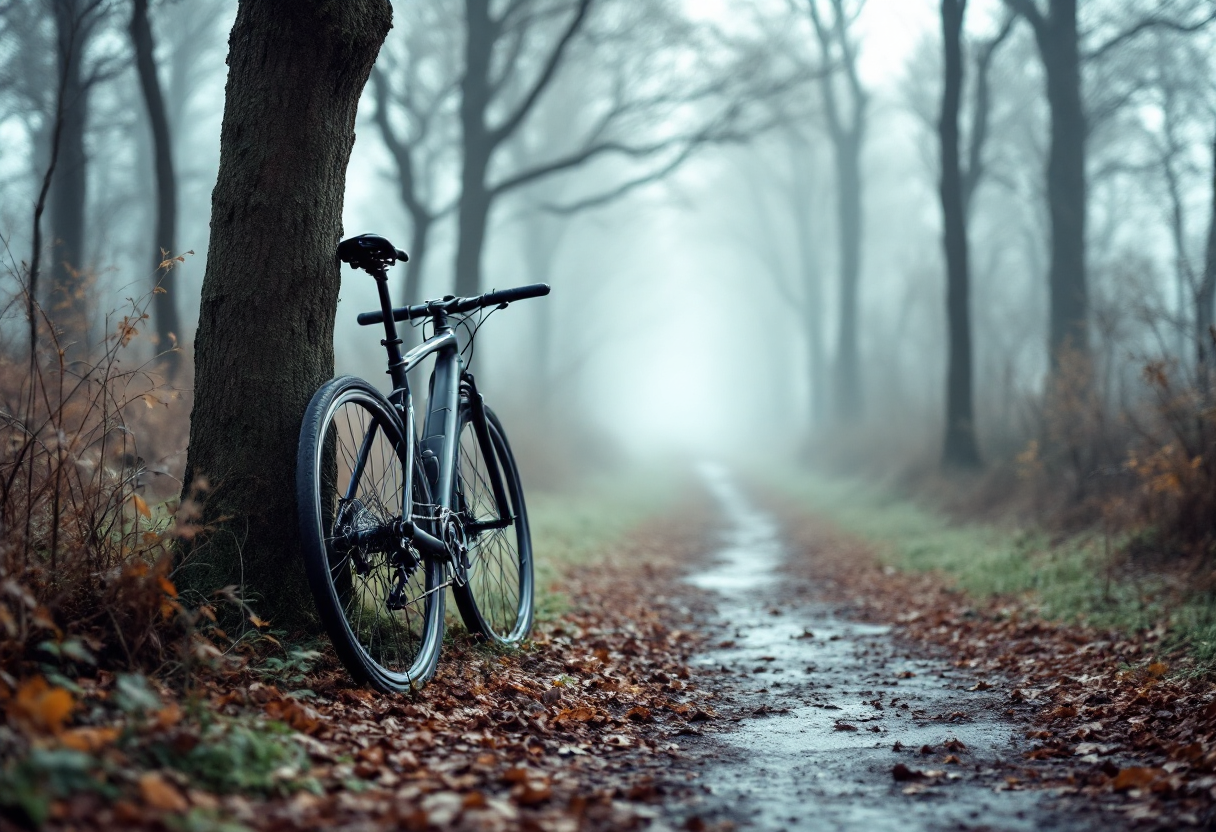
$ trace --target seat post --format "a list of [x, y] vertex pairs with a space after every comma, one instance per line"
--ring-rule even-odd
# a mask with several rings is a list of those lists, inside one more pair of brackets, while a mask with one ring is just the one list
[[371, 273], [376, 282], [382, 312], [384, 319], [385, 337], [381, 342], [386, 350], [388, 358], [388, 372], [394, 391], [407, 386], [405, 362], [400, 349], [403, 342], [397, 332], [388, 286], [386, 270], [380, 269]]

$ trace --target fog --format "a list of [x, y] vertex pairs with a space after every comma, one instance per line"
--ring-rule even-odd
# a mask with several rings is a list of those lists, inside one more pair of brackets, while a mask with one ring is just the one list
[[[637, 6], [597, 0], [532, 107], [487, 158], [490, 187], [603, 140], [631, 146], [627, 153], [608, 150], [493, 195], [480, 255], [480, 291], [540, 281], [552, 283], [553, 295], [495, 312], [478, 335], [473, 369], [489, 400], [515, 422], [530, 451], [604, 464], [709, 455], [847, 462], [853, 466], [937, 464], [946, 420], [949, 329], [938, 128], [943, 85], [941, 4], [927, 0], [692, 2]], [[1184, 375], [1196, 369], [1212, 301], [1203, 291], [1216, 267], [1204, 262], [1212, 202], [1210, 145], [1216, 104], [1205, 60], [1212, 33], [1196, 24], [1202, 3], [1079, 2], [1085, 130], [1087, 297], [1080, 319], [1106, 408], [1143, 398], [1137, 378], [1144, 361], [1163, 358]], [[978, 58], [992, 43], [986, 137], [967, 218], [973, 417], [962, 416], [987, 461], [1011, 460], [1042, 430], [1044, 397], [1059, 376], [1054, 325], [1063, 303], [1048, 292], [1061, 242], [1045, 174], [1054, 123], [1032, 23], [1010, 15], [1000, 0], [976, 0], [965, 9], [961, 119], [964, 160], [976, 131]], [[19, 298], [27, 283], [34, 215], [55, 125], [55, 9], [89, 21], [81, 63], [89, 80], [84, 193], [50, 192], [50, 200], [83, 200], [86, 242], [72, 269], [89, 274], [87, 324], [76, 341], [97, 343], [113, 328], [103, 315], [149, 290], [156, 210], [152, 138], [127, 36], [128, 3], [77, 0], [18, 0], [0, 6], [0, 232], [5, 246], [5, 297]], [[374, 79], [363, 95], [345, 191], [344, 234], [376, 232], [409, 250], [418, 226], [401, 197], [403, 174], [376, 116], [382, 107], [401, 144], [414, 152], [416, 193], [433, 213], [416, 297], [403, 297], [405, 266], [390, 278], [397, 305], [449, 294], [458, 286], [462, 170], [471, 148], [460, 121], [465, 12], [456, 0], [395, 3], [395, 22], [377, 66], [387, 93], [378, 103]], [[183, 322], [176, 339], [190, 357], [207, 253], [210, 198], [218, 167], [226, 48], [235, 2], [153, 2], [150, 12], [179, 185], [175, 254], [188, 251], [171, 294]], [[500, 81], [484, 116], [501, 124], [525, 99], [578, 3], [490, 3], [493, 14], [533, 21], [496, 44], [490, 62]], [[828, 89], [847, 122], [851, 112], [850, 59], [866, 103], [858, 153], [860, 221], [855, 383], [841, 379], [845, 249], [840, 232], [841, 145], [833, 144]], [[379, 329], [355, 326], [355, 314], [377, 308], [372, 279], [344, 268], [335, 337], [337, 370], [384, 380]], [[9, 356], [21, 355], [26, 312], [23, 301], [9, 304], [3, 322]], [[842, 13], [843, 42], [817, 39], [811, 8], [830, 24]], [[51, 211], [42, 218], [46, 264], [61, 259]], [[1180, 26], [1138, 26], [1155, 15]]]

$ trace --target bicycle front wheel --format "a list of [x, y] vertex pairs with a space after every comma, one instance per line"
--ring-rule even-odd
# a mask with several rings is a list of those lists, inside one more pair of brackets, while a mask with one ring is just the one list
[[[430, 679], [435, 670], [443, 634], [445, 568], [441, 562], [402, 544], [400, 524], [407, 510], [413, 523], [431, 532], [434, 514], [428, 487], [410, 437], [406, 437], [396, 412], [378, 391], [362, 379], [346, 376], [329, 381], [312, 397], [302, 425], [297, 462], [297, 495], [302, 549], [307, 575], [320, 618], [339, 657], [355, 680], [386, 692], [402, 691]], [[406, 500], [406, 472], [412, 469], [412, 500]]]
[[[453, 594], [468, 631], [502, 644], [513, 644], [528, 636], [532, 626], [534, 583], [531, 539], [520, 476], [504, 431], [496, 415], [486, 406], [486, 444], [479, 438], [472, 406], [467, 401], [462, 403], [460, 439], [452, 507], [466, 535], [468, 582], [453, 587]], [[499, 507], [491, 484], [490, 466], [496, 466], [500, 474], [508, 504]]]

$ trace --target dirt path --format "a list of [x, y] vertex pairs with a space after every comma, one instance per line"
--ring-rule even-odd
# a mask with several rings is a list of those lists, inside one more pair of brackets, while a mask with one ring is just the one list
[[699, 766], [702, 791], [677, 809], [713, 824], [725, 821], [755, 829], [862, 829], [869, 830], [992, 829], [1009, 830], [1109, 828], [1112, 821], [1064, 804], [1049, 791], [1021, 791], [1005, 761], [1023, 759], [1025, 725], [1009, 721], [1003, 699], [944, 659], [912, 658], [887, 627], [841, 620], [830, 605], [815, 598], [815, 586], [785, 571], [787, 552], [774, 519], [758, 509], [723, 470], [706, 470], [706, 480], [723, 513], [726, 528], [708, 569], [693, 571], [687, 582], [707, 592], [712, 610], [704, 622], [715, 631], [714, 647], [694, 657], [695, 675], [727, 705], [712, 729], [686, 745]]
[[[200, 676], [190, 702], [162, 680], [97, 674], [81, 679], [71, 727], [37, 728], [18, 696], [5, 707], [10, 726], [0, 726], [0, 759], [15, 749], [74, 749], [75, 756], [33, 755], [3, 767], [12, 788], [0, 788], [0, 832], [28, 827], [39, 805], [52, 829], [448, 829], [571, 832], [628, 829], [1004, 830], [1128, 828], [1136, 819], [1161, 829], [1203, 825], [1216, 777], [1205, 756], [1216, 709], [1208, 692], [1121, 670], [1099, 673], [1132, 654], [1101, 650], [1086, 631], [1066, 630], [971, 610], [933, 578], [883, 572], [865, 545], [807, 517], [803, 507], [768, 510], [723, 470], [709, 469], [683, 505], [615, 544], [607, 556], [573, 568], [556, 584], [565, 612], [540, 624], [531, 648], [503, 654], [458, 637], [447, 646], [437, 679], [414, 695], [380, 696], [354, 687], [328, 651], [310, 671], [250, 663]], [[895, 631], [884, 623], [915, 605]]]

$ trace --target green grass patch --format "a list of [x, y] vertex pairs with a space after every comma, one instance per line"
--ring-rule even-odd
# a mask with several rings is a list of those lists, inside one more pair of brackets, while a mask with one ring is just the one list
[[566, 600], [552, 585], [568, 569], [611, 556], [612, 546], [645, 521], [669, 510], [682, 493], [680, 476], [669, 472], [632, 471], [590, 480], [565, 492], [537, 492], [526, 495], [534, 551], [537, 615], [540, 620], [552, 619], [566, 609]]
[[1216, 658], [1216, 601], [1210, 592], [1189, 592], [1179, 585], [1178, 574], [1129, 563], [1122, 553], [1127, 539], [1106, 539], [1100, 532], [1088, 532], [1054, 540], [1042, 530], [953, 521], [932, 508], [877, 484], [803, 473], [787, 475], [776, 482], [781, 491], [847, 531], [874, 544], [883, 563], [907, 572], [940, 571], [972, 597], [1017, 596], [1041, 617], [1134, 633], [1164, 625], [1169, 633], [1164, 648], [1186, 647], [1197, 662], [1209, 666]]

